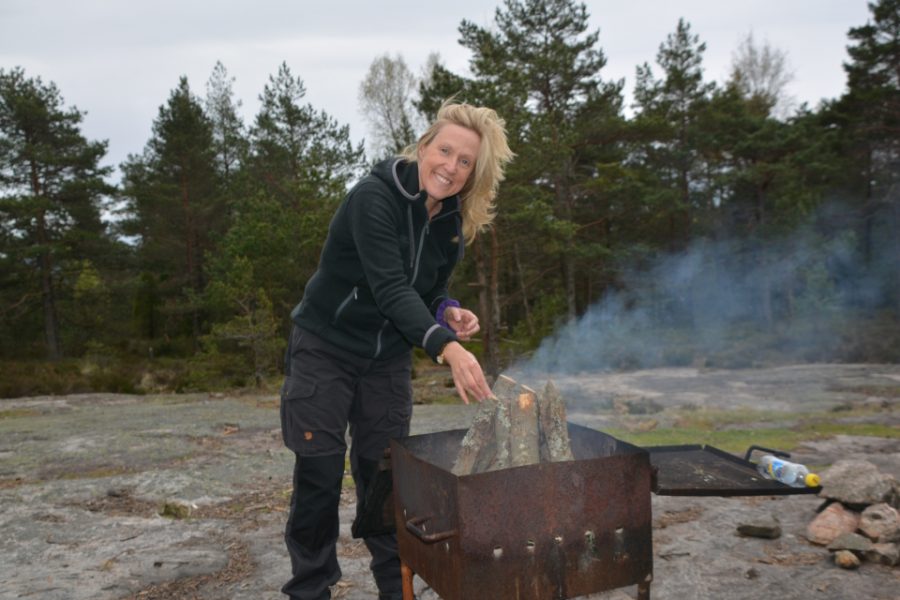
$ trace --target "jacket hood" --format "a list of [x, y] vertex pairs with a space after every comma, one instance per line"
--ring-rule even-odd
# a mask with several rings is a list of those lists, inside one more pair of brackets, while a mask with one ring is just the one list
[[[400, 156], [379, 162], [373, 169], [372, 173], [387, 184], [390, 188], [395, 190], [404, 198], [412, 202], [424, 202], [427, 198], [427, 191], [419, 189], [418, 163], [408, 161]], [[443, 216], [459, 209], [459, 195], [454, 195], [443, 200], [443, 206], [439, 215]]]

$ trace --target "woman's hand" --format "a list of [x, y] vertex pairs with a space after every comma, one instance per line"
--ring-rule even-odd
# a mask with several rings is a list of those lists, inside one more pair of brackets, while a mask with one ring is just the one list
[[460, 397], [465, 404], [469, 404], [469, 393], [479, 402], [493, 395], [485, 378], [481, 367], [474, 355], [463, 347], [460, 343], [454, 341], [447, 344], [443, 350], [444, 362], [450, 366], [455, 387]]
[[459, 307], [450, 306], [444, 312], [444, 320], [447, 324], [456, 334], [459, 339], [463, 341], [469, 341], [480, 329], [479, 321], [477, 316], [472, 311]]

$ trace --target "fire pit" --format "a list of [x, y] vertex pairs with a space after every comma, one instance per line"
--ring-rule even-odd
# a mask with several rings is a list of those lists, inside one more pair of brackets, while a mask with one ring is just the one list
[[778, 452], [752, 446], [743, 459], [705, 445], [637, 447], [595, 430], [567, 423], [574, 460], [536, 464], [467, 475], [455, 475], [451, 470], [467, 430], [452, 430], [394, 440], [352, 530], [355, 538], [396, 530], [404, 580], [404, 600], [413, 600], [412, 579], [416, 573], [445, 600], [489, 599], [496, 600], [560, 600], [636, 584], [640, 600], [649, 600], [652, 577], [652, 529], [650, 492], [665, 495], [712, 496], [767, 495], [817, 493], [820, 488], [794, 488], [760, 477], [749, 459], [752, 449]]
[[574, 461], [537, 464], [457, 477], [450, 470], [466, 430], [454, 430], [391, 441], [395, 515], [400, 557], [406, 567], [424, 579], [445, 600], [470, 600], [474, 598], [537, 600], [564, 599], [637, 583], [643, 598], [649, 597], [649, 583], [652, 578], [651, 507], [651, 465], [648, 452], [595, 430], [568, 424]]

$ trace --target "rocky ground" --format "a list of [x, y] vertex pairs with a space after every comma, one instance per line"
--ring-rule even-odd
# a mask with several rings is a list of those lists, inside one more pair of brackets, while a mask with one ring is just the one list
[[[276, 600], [290, 567], [281, 537], [290, 490], [291, 456], [281, 445], [275, 395], [177, 395], [135, 396], [102, 394], [0, 400], [0, 599], [29, 598], [44, 600], [195, 599]], [[867, 563], [856, 571], [835, 567], [826, 548], [810, 544], [803, 535], [822, 500], [814, 496], [738, 498], [678, 498], [653, 496], [654, 599], [900, 599], [900, 569]], [[558, 378], [570, 404], [569, 420], [600, 429], [622, 425], [622, 404], [653, 403], [660, 427], [674, 410], [701, 407], [782, 411], [788, 416], [804, 410], [828, 411], [847, 406], [879, 406], [861, 418], [900, 427], [900, 365], [808, 365], [743, 371], [659, 370]], [[826, 466], [842, 458], [865, 458], [900, 480], [900, 439], [839, 435], [806, 443], [794, 452], [795, 459]], [[333, 590], [334, 597], [352, 600], [376, 597], [364, 546], [348, 534], [355, 507], [352, 492], [343, 501], [339, 555], [345, 578]], [[416, 405], [413, 434], [468, 427], [474, 408], [460, 405]], [[739, 521], [775, 514], [784, 534], [775, 540], [740, 537], [735, 531]], [[609, 600], [634, 598], [637, 590], [626, 588], [592, 596]], [[443, 373], [424, 373], [417, 385], [443, 386]], [[415, 581], [421, 600], [437, 599], [424, 581]]]

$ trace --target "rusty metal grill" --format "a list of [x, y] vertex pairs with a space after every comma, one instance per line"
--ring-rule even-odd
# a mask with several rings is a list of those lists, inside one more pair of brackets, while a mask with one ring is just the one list
[[651, 512], [650, 508], [651, 468], [648, 452], [597, 431], [570, 424], [569, 431], [575, 461], [538, 464], [457, 477], [450, 470], [466, 430], [458, 430], [394, 440], [391, 449], [399, 552], [404, 563], [423, 578], [445, 600], [468, 600], [475, 598], [534, 600], [564, 599], [634, 584], [647, 588], [652, 577]]

